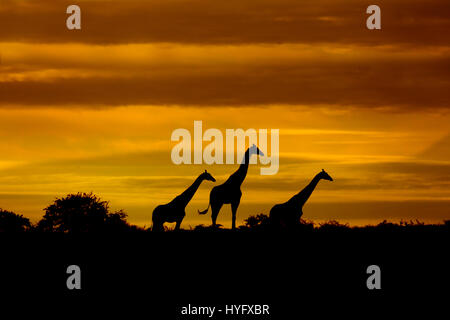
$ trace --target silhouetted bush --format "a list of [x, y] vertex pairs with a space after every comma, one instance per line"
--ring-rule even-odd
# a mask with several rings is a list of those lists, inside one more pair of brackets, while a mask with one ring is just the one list
[[302, 219], [300, 219], [300, 223], [297, 227], [297, 231], [302, 232], [310, 232], [314, 231], [315, 227], [314, 223], [311, 221], [306, 220]]
[[349, 230], [350, 228], [348, 224], [342, 224], [335, 220], [331, 220], [329, 221], [324, 223], [320, 223], [318, 229], [321, 231], [340, 231]]
[[301, 219], [298, 224], [291, 226], [277, 226], [271, 225], [271, 220], [266, 214], [259, 214], [255, 216], [250, 216], [244, 221], [244, 225], [238, 228], [241, 230], [252, 231], [277, 231], [302, 234], [314, 232], [397, 232], [412, 232], [435, 231], [448, 231], [450, 228], [450, 220], [445, 220], [443, 224], [426, 224], [423, 222], [416, 220], [405, 221], [403, 220], [398, 223], [389, 222], [385, 220], [377, 225], [358, 226], [350, 227], [349, 224], [343, 224], [335, 220], [331, 220], [320, 224], [317, 227], [312, 221], [308, 221]]
[[223, 229], [221, 224], [216, 224], [216, 226], [214, 226], [210, 225], [206, 226], [202, 224], [201, 225], [197, 225], [193, 230], [197, 232], [211, 232], [222, 231], [226, 231], [229, 229]]
[[16, 214], [12, 212], [0, 209], [0, 232], [21, 232], [28, 231], [31, 227], [31, 225], [29, 219], [24, 217], [21, 215]]
[[259, 214], [255, 216], [250, 216], [246, 219], [244, 221], [244, 226], [239, 227], [239, 229], [244, 230], [268, 230], [270, 227], [270, 219], [267, 215], [263, 214]]
[[249, 231], [276, 231], [289, 230], [289, 232], [310, 232], [314, 230], [314, 224], [313, 222], [300, 219], [300, 223], [296, 225], [285, 228], [281, 228], [277, 226], [272, 225], [271, 221], [269, 216], [265, 214], [259, 214], [255, 216], [250, 216], [244, 220], [244, 225], [239, 227], [240, 230]]
[[45, 208], [45, 215], [39, 222], [36, 229], [39, 231], [51, 232], [77, 233], [82, 232], [111, 232], [137, 230], [137, 227], [131, 227], [126, 221], [127, 214], [121, 210], [113, 213], [109, 213], [109, 206], [107, 201], [103, 201], [95, 195], [91, 193], [79, 193], [75, 194], [70, 194], [65, 197], [60, 199], [56, 199], [54, 203]]

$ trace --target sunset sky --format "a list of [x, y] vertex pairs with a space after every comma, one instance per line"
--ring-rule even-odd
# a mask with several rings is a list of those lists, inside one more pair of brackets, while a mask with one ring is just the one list
[[[207, 207], [210, 188], [224, 182], [238, 165], [174, 165], [171, 160], [171, 132], [179, 127], [193, 131], [193, 120], [202, 120], [204, 129], [280, 129], [280, 170], [275, 176], [260, 176], [260, 165], [252, 165], [242, 187], [243, 195], [238, 213], [239, 225], [249, 215], [268, 212], [274, 204], [284, 202], [301, 190], [323, 167], [336, 181], [321, 181], [304, 209], [303, 218], [317, 222], [333, 219], [353, 225], [415, 219], [427, 222], [440, 222], [450, 218], [450, 4], [447, 0], [338, 1], [334, 0], [233, 0], [221, 1], [189, 0], [113, 1], [0, 0], [0, 207], [27, 216], [35, 223], [42, 217], [44, 208], [57, 197], [76, 192], [93, 192], [109, 202], [112, 209], [125, 209], [130, 223], [151, 226], [151, 212], [156, 205], [168, 202], [190, 185], [205, 168], [217, 179], [217, 183], [204, 182], [187, 208], [183, 228], [210, 223], [210, 216], [199, 216], [196, 211]], [[366, 29], [366, 7], [375, 3], [381, 7], [382, 30]], [[82, 30], [66, 29], [66, 7], [71, 4], [80, 5]], [[230, 227], [231, 209], [225, 205], [217, 222]]]

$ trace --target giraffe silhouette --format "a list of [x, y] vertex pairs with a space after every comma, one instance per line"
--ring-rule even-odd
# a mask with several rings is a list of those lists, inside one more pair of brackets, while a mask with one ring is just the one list
[[202, 174], [200, 174], [191, 186], [187, 188], [184, 192], [176, 197], [170, 202], [166, 204], [160, 205], [155, 208], [152, 215], [153, 226], [152, 231], [164, 231], [163, 223], [167, 222], [171, 223], [176, 222], [175, 230], [179, 229], [182, 221], [185, 216], [185, 208], [192, 198], [202, 182], [206, 180], [214, 182], [216, 181], [212, 176], [212, 175], [205, 170]]
[[304, 205], [309, 198], [316, 187], [319, 181], [323, 179], [326, 180], [333, 181], [333, 179], [322, 169], [303, 190], [298, 193], [286, 202], [281, 204], [275, 204], [270, 211], [270, 218], [271, 222], [274, 226], [283, 227], [291, 227], [296, 225], [300, 223], [300, 219], [303, 213], [302, 209]]
[[264, 156], [263, 152], [254, 144], [246, 150], [243, 160], [239, 168], [230, 176], [226, 182], [213, 188], [210, 193], [210, 201], [207, 209], [203, 211], [197, 211], [201, 214], [206, 214], [211, 206], [212, 214], [212, 224], [215, 228], [217, 217], [223, 204], [231, 204], [232, 214], [232, 229], [235, 229], [236, 214], [240, 201], [242, 195], [241, 186], [247, 174], [250, 158], [254, 154]]

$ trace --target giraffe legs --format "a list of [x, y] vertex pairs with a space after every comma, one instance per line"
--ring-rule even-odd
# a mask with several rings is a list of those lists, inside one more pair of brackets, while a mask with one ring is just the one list
[[180, 226], [186, 214], [184, 210], [183, 210], [182, 214], [178, 215], [178, 218], [177, 216], [175, 223], [176, 221], [176, 224], [174, 230], [174, 231], [178, 231], [180, 228]]
[[153, 212], [152, 216], [152, 220], [153, 224], [152, 231], [156, 232], [160, 232], [164, 231], [164, 225], [163, 227], [164, 222], [164, 218], [162, 216], [162, 211], [164, 207], [162, 206], [158, 206]]
[[232, 217], [232, 230], [235, 230], [236, 226], [236, 215], [238, 207], [240, 203], [240, 198], [236, 201], [231, 203]]
[[156, 222], [154, 220], [152, 230], [154, 232], [162, 232], [164, 231], [164, 227], [163, 222], [158, 222], [160, 221]]
[[221, 208], [223, 205], [223, 203], [213, 203], [211, 204], [212, 216], [211, 214], [212, 222], [212, 226], [215, 227], [216, 225], [216, 220]]

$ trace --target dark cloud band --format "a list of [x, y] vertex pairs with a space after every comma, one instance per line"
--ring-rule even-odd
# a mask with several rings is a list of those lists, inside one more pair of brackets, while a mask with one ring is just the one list
[[[436, 65], [417, 65], [412, 68], [406, 64], [394, 66], [386, 64], [362, 65], [357, 63], [353, 65], [337, 65], [326, 68], [319, 66], [300, 67], [292, 66], [255, 69], [250, 68], [240, 72], [228, 72], [224, 71], [220, 74], [183, 74], [168, 76], [146, 76], [103, 78], [92, 77], [88, 78], [60, 79], [45, 81], [10, 81], [1, 83], [0, 92], [2, 105], [35, 106], [45, 105], [64, 106], [78, 105], [87, 107], [127, 105], [184, 105], [207, 106], [271, 105], [276, 104], [299, 105], [325, 105], [367, 107], [371, 108], [388, 107], [406, 110], [445, 108], [450, 107], [450, 98], [447, 93], [449, 80], [445, 70]], [[433, 74], [431, 67], [435, 70]]]
[[322, 42], [356, 44], [391, 44], [440, 45], [448, 44], [449, 15], [450, 3], [445, 0], [435, 0], [423, 1], [415, 0], [381, 1], [376, 2], [382, 9], [382, 31], [371, 32], [366, 29], [365, 24], [367, 3], [356, 0], [340, 1], [325, 0], [311, 1], [283, 0], [271, 1], [267, 0], [255, 1], [244, 0], [216, 1], [195, 0], [155, 1], [77, 1], [82, 10], [82, 30], [74, 32], [65, 28], [67, 2], [51, 0], [35, 1], [5, 0], [0, 9], [0, 38], [4, 41], [61, 42], [81, 42], [98, 44], [164, 42], [211, 44], [280, 43], [313, 43]]

